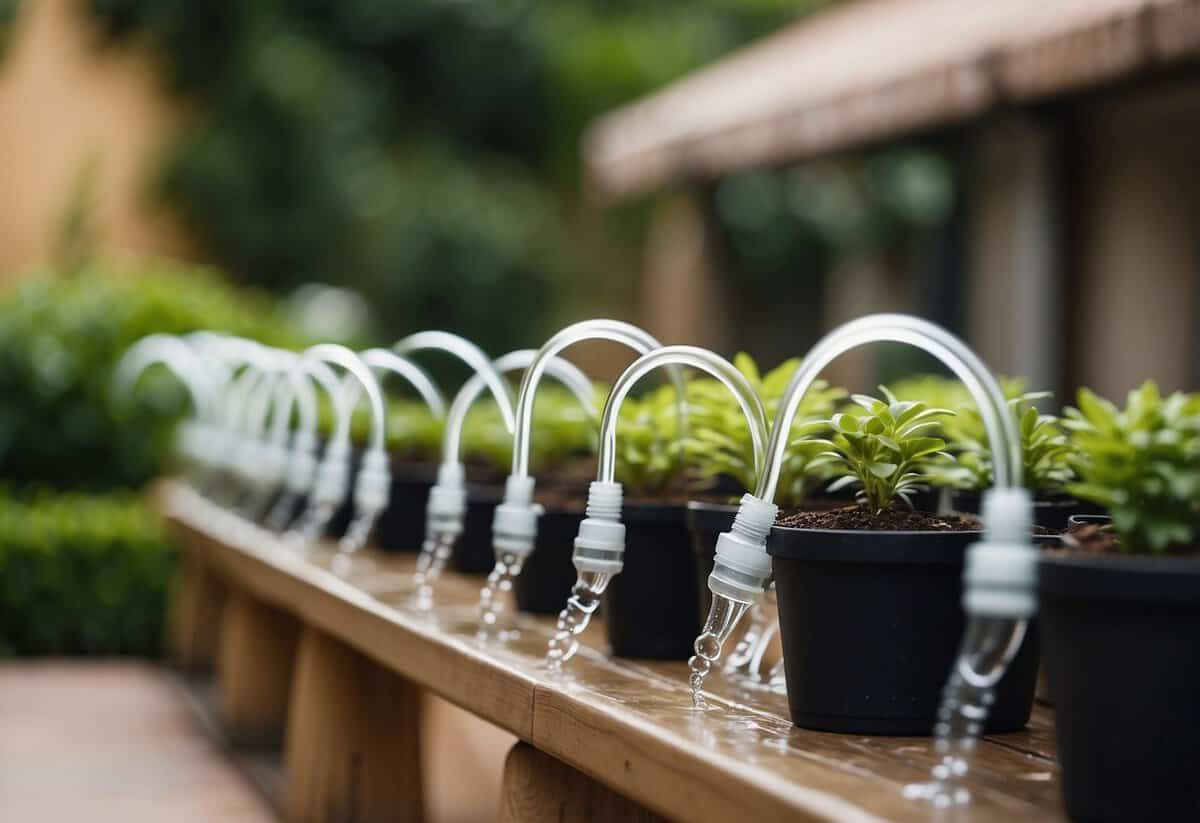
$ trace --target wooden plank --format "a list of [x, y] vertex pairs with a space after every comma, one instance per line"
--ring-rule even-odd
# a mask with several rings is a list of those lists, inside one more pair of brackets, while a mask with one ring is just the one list
[[501, 823], [589, 823], [593, 821], [629, 821], [633, 823], [665, 823], [664, 819], [530, 745], [522, 742], [515, 745], [506, 758], [502, 798], [499, 819]]
[[[449, 574], [438, 589], [439, 603], [431, 615], [413, 611], [403, 590], [372, 597], [356, 584], [368, 583], [353, 570], [342, 577], [329, 572], [325, 553], [308, 560], [275, 544], [267, 535], [243, 532], [231, 543], [209, 533], [218, 519], [191, 511], [187, 492], [174, 487], [163, 503], [180, 531], [229, 577], [261, 598], [292, 611], [313, 627], [485, 720], [505, 728], [546, 753], [654, 812], [674, 819], [722, 822], [746, 818], [814, 820], [928, 819], [929, 807], [901, 799], [903, 785], [926, 779], [934, 759], [929, 738], [872, 738], [811, 732], [790, 726], [784, 698], [766, 691], [749, 692], [718, 677], [712, 679], [711, 711], [695, 711], [691, 706], [683, 663], [637, 663], [610, 659], [599, 650], [601, 638], [593, 631], [565, 674], [553, 676], [542, 663], [552, 621], [519, 616], [519, 634], [505, 643], [477, 641], [473, 635], [478, 580]], [[970, 787], [977, 801], [962, 813], [963, 820], [1062, 819], [1057, 776], [1044, 708], [1029, 731], [982, 741]], [[365, 554], [375, 576], [402, 577], [412, 569], [412, 559]]]
[[299, 629], [299, 622], [286, 611], [264, 604], [245, 591], [235, 590], [228, 596], [222, 619], [217, 670], [218, 676], [219, 713], [228, 738], [236, 745], [262, 746], [281, 742], [285, 723]]
[[226, 587], [200, 552], [189, 550], [182, 552], [177, 570], [168, 624], [168, 649], [173, 659], [183, 668], [198, 671], [205, 671], [213, 668], [218, 653], [220, 622], [226, 591]]
[[292, 823], [324, 823], [331, 820], [370, 823], [400, 820], [419, 821], [423, 818], [419, 731], [421, 696], [416, 686], [320, 631], [308, 628], [301, 637], [285, 749], [284, 817]]

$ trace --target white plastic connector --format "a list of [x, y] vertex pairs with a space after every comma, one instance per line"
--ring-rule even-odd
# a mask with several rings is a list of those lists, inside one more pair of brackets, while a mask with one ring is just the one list
[[301, 429], [296, 431], [293, 438], [287, 464], [285, 486], [288, 491], [298, 496], [306, 495], [313, 486], [318, 465], [316, 455], [316, 439], [314, 434]]
[[315, 484], [313, 490], [313, 502], [318, 505], [339, 506], [347, 496], [349, 484], [349, 467], [350, 453], [348, 445], [335, 439], [330, 442], [316, 472]]
[[354, 502], [356, 509], [361, 512], [380, 513], [386, 508], [390, 500], [391, 480], [389, 458], [385, 451], [377, 449], [368, 449], [363, 456], [355, 484]]
[[464, 471], [461, 463], [453, 462], [444, 462], [439, 467], [437, 481], [430, 491], [426, 509], [426, 526], [427, 536], [431, 538], [437, 534], [455, 537], [463, 532], [466, 507], [467, 495], [464, 483]]
[[622, 571], [625, 546], [626, 527], [621, 521], [623, 490], [621, 483], [594, 481], [590, 484], [585, 519], [581, 521], [574, 543], [573, 563], [580, 573], [591, 572], [615, 575]]
[[504, 501], [497, 506], [493, 521], [493, 547], [498, 557], [504, 554], [511, 554], [521, 558], [527, 557], [533, 550], [537, 532], [537, 522], [544, 509], [532, 501], [534, 482], [533, 477], [510, 475], [506, 481]]
[[754, 602], [764, 591], [772, 572], [771, 560], [766, 550], [766, 539], [778, 515], [778, 506], [748, 493], [743, 495], [730, 531], [721, 533], [717, 540], [713, 571], [709, 577], [709, 587], [712, 592], [740, 602]]
[[260, 482], [263, 457], [263, 445], [254, 438], [243, 435], [238, 438], [236, 461], [236, 473], [239, 480], [248, 488], [257, 488]]
[[276, 442], [266, 442], [261, 445], [260, 453], [262, 462], [259, 468], [259, 483], [261, 488], [265, 490], [272, 490], [277, 489], [284, 479], [288, 458], [287, 452]]
[[963, 605], [968, 615], [1025, 619], [1036, 612], [1037, 551], [1031, 543], [1032, 505], [1030, 493], [1025, 488], [995, 488], [984, 492], [982, 514], [986, 530], [984, 540], [969, 546], [965, 564]]

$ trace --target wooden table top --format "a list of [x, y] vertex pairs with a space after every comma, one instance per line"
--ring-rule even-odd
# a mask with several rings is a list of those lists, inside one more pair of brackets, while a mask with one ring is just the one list
[[[930, 738], [868, 737], [807, 731], [790, 725], [785, 696], [740, 686], [716, 674], [708, 679], [708, 709], [692, 708], [685, 664], [611, 659], [602, 652], [603, 633], [589, 630], [580, 652], [559, 675], [546, 669], [543, 658], [553, 621], [519, 614], [516, 637], [502, 641], [476, 639], [475, 609], [482, 578], [447, 573], [440, 582], [431, 614], [409, 607], [414, 556], [360, 552], [339, 575], [330, 570], [333, 553], [327, 546], [302, 557], [261, 530], [229, 529], [230, 520], [184, 486], [168, 482], [160, 488], [159, 505], [186, 544], [232, 582], [348, 644], [387, 667], [672, 819], [728, 823], [734, 820], [943, 820], [928, 805], [901, 797], [903, 785], [927, 780], [934, 757]], [[1050, 713], [1038, 706], [1027, 731], [987, 737], [978, 748], [969, 785], [975, 801], [950, 815], [956, 820], [1063, 819]]]

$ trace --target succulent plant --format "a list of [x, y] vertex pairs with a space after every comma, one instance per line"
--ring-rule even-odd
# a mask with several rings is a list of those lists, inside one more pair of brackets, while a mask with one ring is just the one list
[[911, 496], [931, 480], [934, 461], [939, 458], [953, 460], [945, 450], [946, 443], [942, 438], [929, 435], [944, 419], [955, 414], [951, 409], [929, 407], [921, 401], [900, 401], [885, 387], [880, 386], [886, 401], [864, 395], [854, 395], [853, 400], [861, 409], [857, 414], [837, 413], [828, 422], [833, 434], [827, 439], [810, 439], [796, 444], [808, 448], [822, 447], [822, 452], [809, 464], [830, 465], [838, 477], [829, 487], [830, 492], [855, 486], [858, 503], [874, 513], [882, 512], [899, 500], [912, 507]]
[[1068, 407], [1063, 425], [1069, 430], [1075, 470], [1080, 478], [1066, 487], [1072, 494], [1107, 508], [1122, 551], [1133, 553], [1160, 553], [1196, 547], [1197, 519], [1200, 514], [1200, 394], [1174, 393], [1164, 399], [1154, 381], [1149, 381], [1129, 393], [1124, 410], [1085, 388], [1079, 389], [1076, 407]]

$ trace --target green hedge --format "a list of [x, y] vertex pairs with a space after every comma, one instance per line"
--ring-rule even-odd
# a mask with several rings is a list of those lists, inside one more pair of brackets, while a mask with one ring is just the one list
[[174, 423], [187, 409], [188, 398], [178, 382], [162, 370], [152, 370], [138, 385], [136, 401], [113, 395], [113, 367], [130, 343], [149, 333], [181, 333], [206, 328], [227, 331], [278, 345], [300, 346], [304, 343], [272, 298], [230, 286], [212, 269], [160, 261], [119, 267], [86, 262], [71, 274], [51, 270], [33, 273], [0, 300], [0, 473], [6, 488], [0, 491], [0, 655], [155, 654], [159, 650], [166, 588], [173, 555], [161, 524], [132, 491], [160, 472]]
[[11, 485], [97, 490], [139, 486], [159, 471], [173, 422], [187, 409], [187, 397], [178, 382], [164, 374], [150, 374], [139, 387], [137, 404], [113, 395], [112, 375], [116, 362], [131, 343], [152, 332], [182, 333], [205, 328], [248, 336], [269, 343], [294, 346], [302, 342], [273, 300], [252, 291], [232, 288], [211, 269], [157, 261], [118, 268], [93, 264], [71, 277], [48, 272], [33, 273], [0, 301], [0, 476]]
[[131, 495], [99, 496], [42, 492], [26, 498], [0, 493], [0, 657], [36, 654], [67, 655], [157, 654], [161, 644], [165, 598], [175, 556], [160, 522], [139, 499]]

